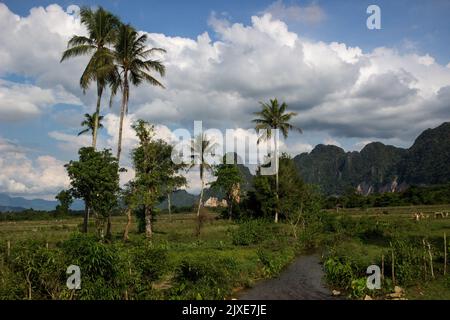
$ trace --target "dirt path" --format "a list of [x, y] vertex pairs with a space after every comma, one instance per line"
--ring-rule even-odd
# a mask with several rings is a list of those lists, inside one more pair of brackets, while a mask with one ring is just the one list
[[324, 274], [319, 255], [314, 254], [299, 257], [276, 278], [266, 280], [256, 283], [254, 287], [243, 291], [238, 295], [237, 299], [256, 300], [322, 300], [337, 299], [332, 296], [331, 292], [325, 285], [323, 279]]

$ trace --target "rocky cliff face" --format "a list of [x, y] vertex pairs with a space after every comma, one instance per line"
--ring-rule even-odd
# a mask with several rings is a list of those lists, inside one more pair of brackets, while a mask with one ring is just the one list
[[444, 123], [435, 129], [428, 129], [419, 136], [411, 148], [405, 149], [395, 147], [376, 142], [368, 144], [359, 152], [346, 152], [339, 147], [328, 145], [318, 145], [309, 153], [304, 153], [295, 157], [295, 162], [300, 174], [306, 182], [319, 185], [326, 194], [341, 194], [351, 188], [356, 189], [362, 194], [369, 194], [375, 192], [397, 192], [405, 190], [409, 185], [426, 185], [450, 182], [450, 123]]

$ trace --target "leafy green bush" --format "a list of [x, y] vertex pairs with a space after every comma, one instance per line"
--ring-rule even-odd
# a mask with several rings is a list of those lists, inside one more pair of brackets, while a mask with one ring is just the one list
[[32, 240], [27, 240], [14, 245], [11, 251], [11, 256], [9, 260], [9, 266], [10, 270], [18, 275], [18, 279], [14, 276], [10, 276], [10, 279], [17, 284], [18, 280], [22, 283], [19, 287], [26, 288], [26, 292], [23, 293], [24, 297], [38, 299], [60, 298], [65, 289], [66, 268], [62, 254], [59, 250], [50, 250], [46, 248], [45, 243]]
[[[404, 285], [408, 285], [416, 283], [421, 279], [422, 268], [420, 267], [422, 263], [423, 255], [423, 249], [419, 246], [413, 244], [415, 243], [407, 240], [409, 239], [397, 239], [392, 242], [392, 248], [394, 252], [394, 260], [395, 276], [399, 284]], [[388, 261], [387, 266], [391, 265], [392, 261]], [[390, 255], [388, 255], [388, 256], [390, 260]]]
[[367, 287], [367, 279], [363, 277], [353, 280], [351, 283], [350, 289], [350, 293], [349, 297], [353, 299], [357, 299], [362, 298], [367, 294], [369, 293], [369, 289]]
[[80, 299], [118, 299], [122, 298], [126, 285], [127, 270], [119, 258], [119, 255], [113, 246], [99, 242], [97, 238], [93, 236], [80, 234], [75, 234], [69, 239], [62, 243], [61, 247], [65, 257], [67, 265], [73, 264], [79, 266], [81, 270], [81, 290], [76, 292], [76, 297]]
[[133, 268], [139, 271], [143, 279], [151, 282], [160, 279], [163, 274], [168, 270], [169, 266], [167, 254], [167, 250], [162, 248], [158, 248], [154, 247], [149, 244], [145, 244], [135, 248], [132, 253], [133, 264]]
[[2, 267], [0, 270], [0, 300], [17, 300], [25, 298], [27, 290], [26, 284], [20, 276], [20, 274], [14, 272], [8, 268]]
[[267, 221], [263, 220], [249, 220], [242, 223], [240, 223], [237, 229], [231, 231], [232, 242], [234, 245], [249, 246], [247, 245], [257, 244], [266, 239], [272, 234], [269, 231], [270, 225]]
[[263, 270], [265, 275], [269, 277], [280, 273], [283, 268], [294, 258], [295, 254], [293, 250], [286, 249], [282, 250], [274, 251], [266, 249], [260, 248], [257, 253], [259, 260], [263, 265]]
[[177, 283], [172, 292], [173, 298], [190, 299], [223, 299], [226, 295], [230, 293], [233, 286], [233, 280], [237, 272], [237, 264], [235, 259], [230, 257], [224, 257], [218, 258], [212, 255], [202, 255], [183, 259], [177, 269], [175, 279]]
[[352, 267], [348, 261], [343, 261], [336, 257], [330, 257], [325, 261], [324, 266], [326, 277], [327, 282], [331, 285], [339, 288], [348, 289], [351, 287], [351, 284], [354, 277]]
[[69, 263], [80, 266], [83, 278], [90, 277], [96, 277], [98, 276], [110, 280], [114, 279], [117, 275], [118, 271], [117, 264], [118, 257], [115, 251], [112, 247], [98, 241], [96, 237], [88, 235], [76, 234], [66, 241], [62, 243], [62, 249]]

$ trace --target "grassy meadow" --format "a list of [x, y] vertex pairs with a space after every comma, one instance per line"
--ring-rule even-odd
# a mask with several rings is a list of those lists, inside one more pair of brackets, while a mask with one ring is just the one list
[[[145, 239], [144, 235], [138, 233], [136, 220], [130, 230], [130, 240], [125, 243], [121, 239], [126, 222], [126, 216], [114, 216], [112, 220], [113, 238], [112, 242], [107, 244], [99, 244], [95, 237], [95, 226], [90, 223], [90, 232], [87, 236], [79, 233], [83, 217], [29, 221], [0, 221], [0, 235], [2, 263], [0, 269], [5, 278], [10, 278], [12, 269], [8, 267], [8, 262], [15, 258], [21, 261], [20, 268], [25, 267], [27, 258], [32, 265], [37, 262], [39, 254], [23, 257], [21, 251], [26, 252], [35, 243], [49, 251], [58, 251], [64, 242], [68, 242], [74, 234], [87, 238], [92, 235], [94, 245], [110, 248], [117, 256], [115, 262], [123, 267], [129, 282], [139, 282], [141, 287], [133, 293], [127, 292], [125, 285], [122, 290], [109, 283], [111, 295], [100, 292], [89, 292], [70, 298], [91, 299], [216, 299], [231, 298], [236, 291], [252, 285], [257, 280], [272, 276], [278, 272], [295, 257], [294, 247], [289, 243], [290, 237], [286, 226], [261, 222], [259, 226], [252, 226], [252, 231], [265, 229], [268, 233], [264, 238], [254, 234], [242, 234], [236, 231], [240, 227], [234, 222], [218, 219], [215, 213], [210, 213], [202, 226], [200, 235], [196, 235], [197, 223], [196, 214], [187, 214], [159, 215], [154, 226], [154, 235], [151, 241]], [[58, 298], [64, 299], [71, 296], [65, 291], [65, 269], [57, 272], [62, 282], [54, 288], [55, 294], [49, 296], [46, 292], [37, 294], [37, 299]], [[13, 297], [10, 291], [0, 298], [27, 298], [26, 280]], [[41, 292], [39, 275], [36, 274], [36, 285], [32, 283], [32, 290]], [[6, 258], [8, 240], [10, 244], [10, 258]], [[19, 274], [17, 282], [13, 281], [7, 285], [16, 285], [21, 282]], [[136, 254], [140, 256], [144, 261], [137, 261]], [[91, 261], [105, 258], [96, 256]], [[147, 272], [154, 273], [148, 276], [142, 274]], [[260, 222], [248, 222], [252, 225]], [[119, 279], [124, 275], [116, 275]]]
[[[122, 234], [126, 221], [126, 216], [114, 216], [112, 220], [113, 240], [110, 244], [84, 243], [85, 248], [92, 244], [96, 248], [111, 249], [104, 257], [96, 254], [84, 263], [91, 264], [97, 258], [108, 266], [109, 258], [120, 268], [112, 271], [117, 279], [85, 279], [86, 286], [72, 297], [65, 287], [65, 266], [70, 263], [67, 256], [77, 259], [73, 252], [64, 251], [64, 243], [73, 241], [74, 235], [90, 238], [79, 233], [82, 222], [82, 217], [53, 218], [31, 221], [0, 221], [1, 267], [5, 291], [0, 290], [1, 298], [27, 299], [31, 287], [31, 299], [90, 299], [94, 298], [129, 299], [218, 299], [231, 298], [241, 289], [252, 286], [256, 281], [275, 276], [297, 256], [314, 250], [322, 253], [326, 280], [330, 288], [340, 290], [347, 298], [360, 299], [369, 294], [373, 299], [383, 299], [398, 285], [405, 289], [405, 297], [409, 299], [450, 299], [450, 277], [443, 275], [444, 248], [443, 239], [444, 233], [450, 234], [450, 218], [435, 219], [433, 213], [437, 211], [450, 211], [450, 206], [418, 206], [362, 209], [345, 209], [322, 211], [320, 219], [308, 222], [308, 227], [295, 238], [292, 232], [292, 226], [285, 222], [277, 224], [261, 221], [236, 222], [218, 218], [217, 214], [210, 212], [201, 229], [200, 235], [196, 235], [197, 221], [195, 214], [160, 214], [154, 224], [154, 235], [151, 241], [138, 232], [137, 223], [133, 221], [128, 242], [122, 242]], [[365, 288], [366, 268], [373, 263], [380, 266], [384, 263], [384, 278], [381, 290], [371, 291]], [[48, 264], [38, 265], [42, 254], [44, 258], [55, 260], [60, 269], [51, 276], [61, 280], [52, 287], [43, 289], [39, 268], [49, 268]], [[412, 218], [412, 212], [430, 213], [430, 218], [416, 221]], [[27, 268], [37, 268], [33, 280], [26, 280]], [[106, 281], [109, 292], [97, 291], [99, 281]], [[392, 279], [392, 253], [394, 251], [395, 283]], [[429, 251], [432, 255], [434, 279], [431, 274]], [[41, 248], [34, 252], [30, 251], [31, 242]], [[21, 264], [18, 269], [12, 259], [19, 259]], [[61, 254], [47, 256], [44, 250]], [[430, 244], [430, 249], [423, 247], [423, 240]], [[7, 245], [8, 240], [11, 246], [8, 260]], [[101, 264], [87, 268], [105, 268]], [[93, 235], [95, 229], [92, 223], [90, 229]]]

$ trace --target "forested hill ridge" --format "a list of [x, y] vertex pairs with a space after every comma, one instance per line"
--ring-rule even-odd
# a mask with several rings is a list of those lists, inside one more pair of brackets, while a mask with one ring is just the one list
[[450, 182], [450, 122], [446, 122], [436, 128], [426, 130], [419, 135], [412, 146], [408, 149], [399, 148], [378, 142], [369, 143], [359, 152], [345, 152], [342, 148], [332, 145], [318, 145], [309, 153], [303, 153], [293, 158], [300, 174], [306, 182], [319, 185], [324, 193], [330, 195], [336, 195], [343, 194], [351, 188], [355, 188], [362, 194], [391, 191], [392, 192], [402, 191], [411, 185], [432, 185]]

